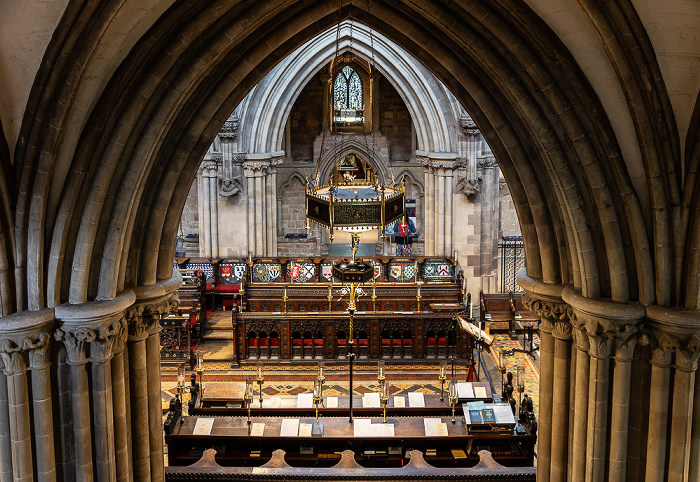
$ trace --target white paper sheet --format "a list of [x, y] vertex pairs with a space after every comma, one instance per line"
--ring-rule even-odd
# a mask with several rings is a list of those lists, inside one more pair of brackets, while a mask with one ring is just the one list
[[264, 431], [265, 423], [253, 423], [251, 428], [251, 432], [250, 435], [252, 436], [261, 437], [264, 435]]
[[371, 429], [371, 419], [355, 418], [353, 421], [354, 437], [369, 437]]
[[393, 437], [394, 435], [394, 425], [390, 423], [385, 423], [387, 424], [381, 424], [382, 428], [382, 436], [387, 437]]
[[405, 403], [405, 397], [401, 396], [394, 396], [394, 407], [399, 408], [403, 408], [406, 406]]
[[438, 423], [434, 425], [435, 429], [435, 435], [438, 436], [448, 436], [448, 431], [447, 424], [445, 423]]
[[515, 424], [515, 419], [509, 404], [490, 404], [489, 408], [493, 408], [496, 421], [496, 424]]
[[215, 418], [198, 418], [193, 431], [193, 435], [210, 435], [213, 425]]
[[457, 383], [457, 394], [459, 399], [469, 399], [474, 398], [474, 394], [473, 387], [471, 382], [463, 382], [461, 383]]
[[283, 419], [282, 422], [280, 432], [280, 437], [294, 437], [298, 436], [299, 426], [299, 419]]
[[380, 398], [379, 393], [375, 392], [371, 393], [367, 393], [363, 395], [362, 402], [364, 408], [380, 408], [381, 404], [380, 403]]
[[330, 396], [326, 398], [326, 408], [337, 408], [338, 406], [338, 397], [336, 396]]
[[425, 407], [424, 393], [420, 392], [409, 392], [408, 394], [409, 406], [413, 408]]
[[280, 408], [281, 406], [281, 398], [277, 396], [272, 396], [274, 397], [267, 398], [263, 400], [263, 408]]
[[487, 394], [486, 387], [480, 386], [474, 386], [474, 398], [481, 399], [487, 398]]
[[425, 435], [428, 437], [432, 437], [437, 436], [436, 431], [436, 425], [442, 423], [440, 418], [424, 418], [424, 423]]
[[298, 394], [297, 399], [297, 408], [313, 408], [313, 393], [301, 393], [303, 394]]

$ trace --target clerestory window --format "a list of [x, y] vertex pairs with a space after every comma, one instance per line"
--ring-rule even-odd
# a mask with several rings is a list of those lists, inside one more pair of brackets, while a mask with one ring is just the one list
[[336, 127], [345, 126], [361, 126], [364, 120], [363, 88], [361, 78], [352, 67], [345, 65], [337, 75], [334, 81], [333, 88], [333, 101], [334, 121]]

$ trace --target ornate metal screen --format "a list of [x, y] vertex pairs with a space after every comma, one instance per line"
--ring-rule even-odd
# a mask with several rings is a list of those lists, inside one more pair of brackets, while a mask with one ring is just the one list
[[498, 246], [499, 252], [500, 274], [500, 291], [505, 292], [512, 291], [516, 292], [522, 290], [516, 282], [516, 275], [521, 269], [525, 267], [525, 255], [523, 242], [521, 236], [507, 236], [502, 238]]

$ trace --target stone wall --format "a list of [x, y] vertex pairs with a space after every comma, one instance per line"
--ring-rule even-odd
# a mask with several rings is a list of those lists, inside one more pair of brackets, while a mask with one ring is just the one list
[[320, 78], [320, 74], [316, 74], [304, 87], [291, 110], [290, 115], [291, 158], [298, 162], [313, 162], [313, 142], [316, 136], [320, 135], [323, 119], [323, 87]]
[[500, 236], [520, 236], [521, 232], [517, 214], [510, 190], [504, 180], [502, 178], [499, 187], [499, 193], [500, 215], [501, 219], [500, 226]]
[[281, 210], [279, 217], [283, 234], [293, 233], [294, 234], [304, 233], [306, 224], [305, 217], [305, 187], [301, 182], [298, 177], [294, 176], [288, 184], [280, 188], [279, 195], [281, 198]]
[[390, 159], [393, 161], [407, 161], [413, 156], [412, 141], [412, 120], [409, 112], [403, 100], [393, 86], [385, 77], [381, 76], [379, 83], [379, 96], [378, 108], [380, 113], [379, 126], [379, 130], [388, 138], [390, 149]]

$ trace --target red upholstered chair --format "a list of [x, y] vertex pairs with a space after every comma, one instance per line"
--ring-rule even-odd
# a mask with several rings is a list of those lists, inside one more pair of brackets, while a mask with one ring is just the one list
[[337, 341], [338, 346], [346, 346], [347, 344], [347, 339], [343, 338], [339, 339]]
[[233, 307], [234, 303], [234, 299], [233, 296], [240, 291], [240, 284], [218, 284], [214, 289], [215, 295], [222, 298], [222, 307], [225, 312], [226, 307]]
[[270, 341], [270, 345], [273, 347], [275, 347], [279, 346], [279, 339], [277, 338], [272, 338]]
[[358, 345], [363, 346], [368, 346], [368, 339], [364, 338], [362, 339], [358, 339]]
[[297, 338], [296, 338], [292, 340], [292, 345], [295, 346], [301, 346], [302, 344], [302, 340]]
[[438, 346], [446, 346], [446, 337], [439, 337], [438, 340]]

